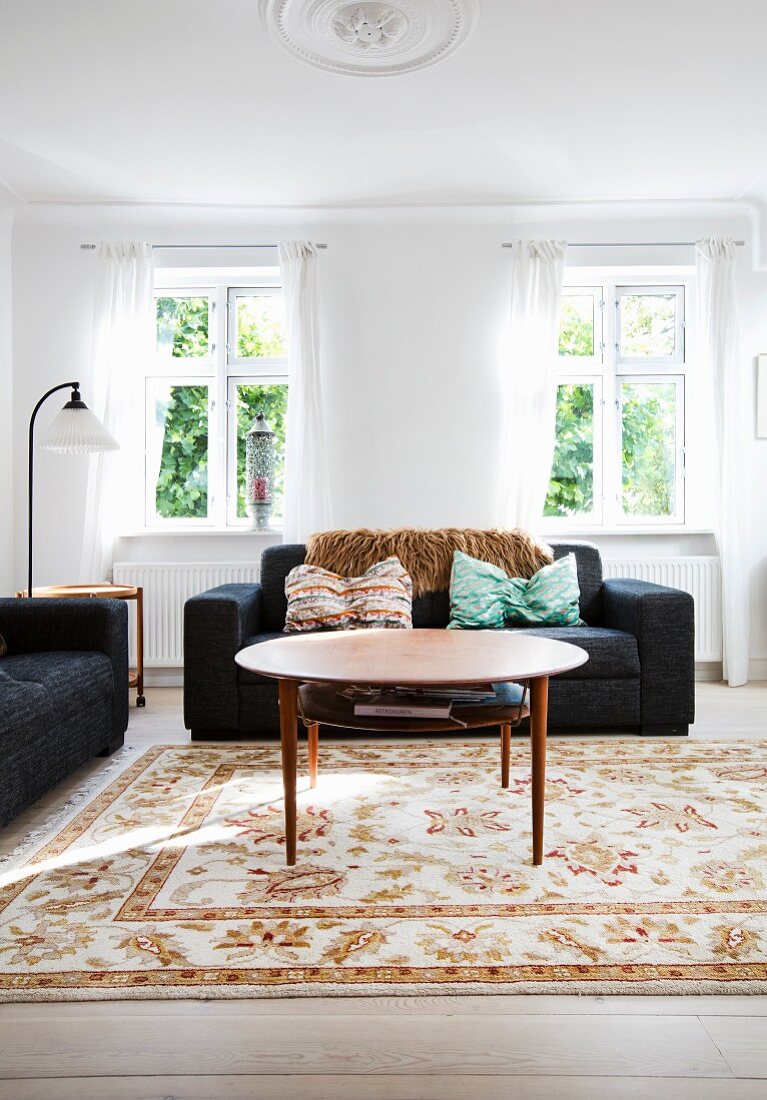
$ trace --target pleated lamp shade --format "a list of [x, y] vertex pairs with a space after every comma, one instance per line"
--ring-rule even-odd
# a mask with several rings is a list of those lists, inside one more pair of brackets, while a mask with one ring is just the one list
[[73, 399], [64, 406], [41, 436], [38, 448], [63, 453], [89, 453], [113, 451], [119, 449], [119, 445], [99, 420], [81, 400]]

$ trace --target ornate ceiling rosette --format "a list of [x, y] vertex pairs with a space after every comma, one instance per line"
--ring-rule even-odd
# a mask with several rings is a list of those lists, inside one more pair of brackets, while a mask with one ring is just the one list
[[474, 24], [477, 12], [477, 0], [394, 0], [390, 3], [358, 0], [261, 0], [261, 16], [271, 35], [285, 48], [308, 64], [346, 75], [377, 76], [401, 74], [430, 65], [446, 57], [466, 40]]

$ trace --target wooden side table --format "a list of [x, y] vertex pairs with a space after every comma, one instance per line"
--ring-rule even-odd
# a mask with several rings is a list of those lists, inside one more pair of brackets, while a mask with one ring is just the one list
[[[129, 687], [137, 689], [136, 707], [145, 707], [146, 701], [143, 692], [143, 587], [129, 586], [104, 583], [88, 585], [56, 585], [33, 589], [32, 597], [57, 598], [111, 598], [122, 599], [136, 604], [136, 669], [129, 669]], [[28, 590], [16, 591], [16, 597], [25, 598]]]

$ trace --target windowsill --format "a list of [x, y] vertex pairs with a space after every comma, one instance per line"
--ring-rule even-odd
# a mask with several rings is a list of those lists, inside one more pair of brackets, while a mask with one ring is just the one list
[[[544, 528], [539, 532], [542, 537], [557, 539], [577, 539], [587, 537], [686, 536], [714, 535], [713, 529], [706, 527], [690, 527], [682, 525], [655, 525], [657, 526], [615, 527], [598, 526], [571, 528]], [[223, 537], [282, 538], [282, 529], [255, 530], [245, 527], [200, 527], [142, 528], [120, 533], [118, 538], [179, 537]]]
[[213, 527], [188, 527], [156, 528], [144, 528], [121, 533], [117, 536], [118, 538], [179, 537], [211, 537], [234, 536], [239, 537], [248, 536], [256, 538], [282, 538], [282, 529], [255, 530], [245, 527], [230, 526], [221, 528]]
[[691, 527], [683, 525], [650, 525], [644, 526], [607, 527], [603, 526], [568, 528], [545, 528], [539, 532], [543, 537], [559, 539], [572, 539], [576, 540], [582, 537], [613, 536], [627, 537], [642, 536], [687, 536], [714, 535], [713, 529], [706, 527]]

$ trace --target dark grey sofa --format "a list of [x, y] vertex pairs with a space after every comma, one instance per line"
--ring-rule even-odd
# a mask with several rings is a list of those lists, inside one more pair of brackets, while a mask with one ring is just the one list
[[0, 770], [4, 781], [0, 785], [0, 825], [5, 824], [93, 755], [108, 755], [122, 745], [128, 722], [128, 651], [127, 606], [123, 601], [108, 599], [0, 599], [0, 633], [8, 644], [8, 654], [0, 659]]
[[[694, 630], [692, 597], [681, 591], [633, 580], [603, 580], [600, 553], [595, 546], [585, 543], [558, 543], [553, 546], [556, 558], [571, 552], [577, 557], [581, 616], [586, 626], [562, 628], [522, 628], [579, 645], [589, 653], [588, 663], [550, 681], [549, 728], [592, 730], [602, 728], [635, 730], [647, 734], [686, 734], [694, 716]], [[241, 648], [282, 636], [286, 612], [285, 579], [290, 570], [304, 561], [305, 549], [303, 545], [284, 545], [263, 551], [260, 585], [224, 585], [189, 599], [185, 606], [185, 651], [184, 696], [185, 722], [194, 740], [227, 739], [279, 731], [276, 683], [239, 667], [233, 658]], [[413, 627], [445, 627], [449, 619], [449, 593], [436, 592], [413, 600]]]

